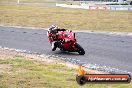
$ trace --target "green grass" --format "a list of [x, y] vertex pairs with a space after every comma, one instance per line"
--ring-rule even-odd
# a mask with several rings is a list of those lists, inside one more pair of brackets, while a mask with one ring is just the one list
[[74, 9], [51, 7], [38, 7], [20, 6], [7, 6], [1, 5], [0, 8], [0, 24], [16, 26], [39, 27], [46, 28], [50, 26], [51, 24], [55, 24], [58, 25], [63, 28], [75, 30], [84, 30], [97, 31], [101, 31], [120, 32], [132, 32], [132, 12], [130, 11], [91, 11], [79, 9]]
[[[4, 69], [2, 73], [0, 73], [0, 88], [34, 88], [34, 87], [37, 88], [79, 88], [80, 86], [76, 83], [75, 78], [76, 70], [71, 68], [69, 68], [63, 65], [57, 64], [43, 64], [38, 62], [25, 59], [25, 57], [21, 56], [15, 56], [15, 57], [7, 59], [0, 59], [0, 65], [6, 65], [11, 67], [7, 69]], [[96, 84], [87, 84], [81, 87], [84, 88], [131, 88], [132, 86], [131, 84]]]

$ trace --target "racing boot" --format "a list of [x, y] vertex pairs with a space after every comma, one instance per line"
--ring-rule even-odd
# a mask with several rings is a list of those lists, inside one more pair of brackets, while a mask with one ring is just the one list
[[51, 47], [52, 47], [52, 51], [55, 51], [57, 47], [55, 45], [56, 42], [52, 42]]

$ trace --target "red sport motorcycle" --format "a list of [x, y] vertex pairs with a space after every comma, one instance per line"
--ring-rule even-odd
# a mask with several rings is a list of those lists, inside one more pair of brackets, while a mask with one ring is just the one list
[[[48, 30], [47, 35], [50, 42], [51, 43], [55, 41], [56, 41], [55, 46], [57, 47], [62, 51], [74, 52], [78, 52], [80, 55], [84, 55], [85, 53], [84, 49], [78, 44], [75, 38], [75, 33], [70, 30], [62, 31], [58, 31], [58, 32], [55, 37], [52, 32]], [[58, 40], [54, 40], [54, 37], [58, 38], [56, 39]]]

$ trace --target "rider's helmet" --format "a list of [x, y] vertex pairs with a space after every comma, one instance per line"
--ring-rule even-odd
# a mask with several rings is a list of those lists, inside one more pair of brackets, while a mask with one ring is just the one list
[[50, 32], [52, 32], [54, 34], [58, 33], [57, 32], [58, 26], [54, 25], [51, 25], [50, 29], [49, 27]]
[[58, 26], [54, 25], [50, 25], [52, 26], [48, 29], [50, 30], [54, 30], [58, 29]]

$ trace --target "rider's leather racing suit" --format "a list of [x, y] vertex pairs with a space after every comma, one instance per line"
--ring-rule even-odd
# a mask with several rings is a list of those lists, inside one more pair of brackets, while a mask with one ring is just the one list
[[66, 31], [66, 29], [62, 29], [58, 28], [58, 29], [51, 30], [51, 32], [53, 35], [52, 34], [53, 38], [54, 41], [51, 43], [52, 51], [55, 51], [59, 44], [60, 45], [61, 44], [58, 38], [58, 32], [61, 31]]

